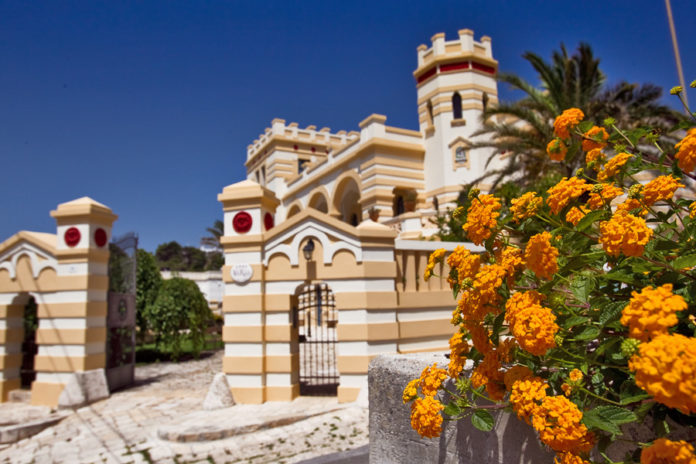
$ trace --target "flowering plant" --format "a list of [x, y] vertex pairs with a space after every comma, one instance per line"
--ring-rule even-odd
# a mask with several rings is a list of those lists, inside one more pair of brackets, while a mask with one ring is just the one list
[[[548, 144], [549, 157], [559, 162], [568, 157], [585, 156], [585, 166], [570, 178], [564, 178], [545, 192], [528, 192], [513, 200], [507, 212], [495, 195], [472, 191], [464, 229], [470, 241], [486, 247], [484, 254], [475, 254], [460, 246], [447, 256], [443, 249], [432, 253], [424, 278], [429, 279], [440, 261], [449, 265], [448, 281], [458, 302], [451, 319], [457, 330], [450, 340], [449, 366], [431, 366], [406, 386], [403, 402], [411, 402], [411, 425], [423, 438], [440, 436], [443, 420], [470, 417], [474, 426], [487, 432], [495, 425], [490, 410], [505, 409], [534, 428], [542, 442], [557, 453], [556, 463], [612, 462], [605, 450], [613, 440], [631, 440], [621, 426], [651, 417], [655, 425], [653, 441], [635, 443], [634, 452], [626, 455], [623, 462], [663, 463], [668, 462], [696, 464], [693, 443], [668, 439], [670, 422], [693, 428], [696, 421], [696, 201], [675, 197], [675, 193], [696, 178], [696, 127], [688, 130], [673, 152], [662, 148], [657, 136], [645, 128], [622, 132], [610, 118], [600, 128], [585, 119], [581, 111], [572, 107], [554, 121], [555, 139]], [[447, 388], [451, 401], [442, 405], [436, 394]], [[472, 371], [463, 370], [468, 359]], [[459, 209], [452, 214], [461, 216], [465, 212]]]

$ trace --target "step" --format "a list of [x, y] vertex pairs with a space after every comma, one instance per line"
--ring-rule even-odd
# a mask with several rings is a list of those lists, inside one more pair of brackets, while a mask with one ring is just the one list
[[31, 401], [31, 390], [16, 389], [9, 392], [8, 397], [8, 401], [10, 402], [25, 403], [29, 404]]

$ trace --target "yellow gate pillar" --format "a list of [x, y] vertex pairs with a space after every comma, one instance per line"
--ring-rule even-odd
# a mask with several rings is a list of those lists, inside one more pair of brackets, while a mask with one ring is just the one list
[[109, 244], [112, 225], [117, 217], [109, 208], [87, 197], [61, 204], [50, 214], [57, 222], [55, 253], [57, 262], [56, 291], [37, 297], [39, 325], [35, 335], [39, 350], [33, 363], [38, 376], [32, 385], [32, 404], [56, 406], [63, 390], [75, 372], [104, 369], [106, 362], [106, 320], [107, 308]]
[[269, 400], [290, 400], [298, 395], [297, 374], [297, 353], [291, 353], [292, 328], [289, 308], [283, 308], [282, 313], [268, 312], [266, 308], [264, 271], [264, 234], [274, 226], [275, 213], [279, 201], [271, 191], [254, 182], [246, 180], [224, 188], [218, 199], [223, 204], [224, 218], [224, 235], [221, 239], [225, 260], [223, 271], [224, 292], [223, 305], [224, 320], [223, 339], [225, 346], [223, 369], [235, 401], [241, 403], [262, 403]]

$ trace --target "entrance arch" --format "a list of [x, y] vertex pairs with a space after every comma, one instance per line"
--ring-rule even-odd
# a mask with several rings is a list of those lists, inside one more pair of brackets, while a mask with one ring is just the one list
[[338, 317], [334, 295], [327, 283], [302, 284], [297, 288], [293, 299], [294, 321], [298, 329], [299, 353], [299, 387], [300, 395], [315, 396], [336, 396], [339, 383], [339, 375], [337, 367], [336, 355], [337, 337], [336, 332]]

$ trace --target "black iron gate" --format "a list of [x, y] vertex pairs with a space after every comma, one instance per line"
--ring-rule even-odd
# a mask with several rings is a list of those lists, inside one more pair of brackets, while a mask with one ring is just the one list
[[300, 364], [299, 381], [301, 395], [322, 396], [336, 396], [339, 382], [339, 377], [336, 365], [336, 333], [337, 315], [334, 296], [328, 285], [324, 283], [318, 284], [309, 284], [302, 287], [297, 297], [296, 315], [299, 337]]
[[110, 246], [108, 308], [107, 316], [106, 367], [106, 374], [109, 390], [113, 391], [134, 383], [136, 307], [135, 303], [136, 281], [136, 263], [137, 237], [133, 232], [113, 240]]

